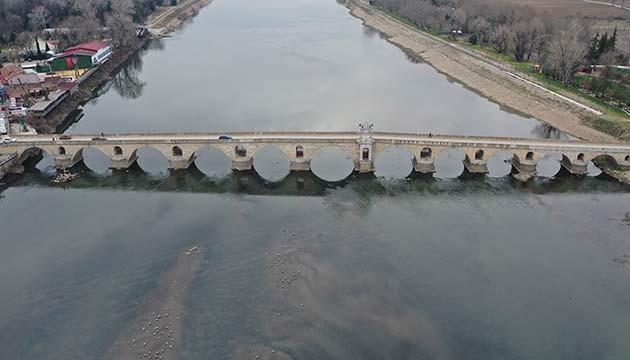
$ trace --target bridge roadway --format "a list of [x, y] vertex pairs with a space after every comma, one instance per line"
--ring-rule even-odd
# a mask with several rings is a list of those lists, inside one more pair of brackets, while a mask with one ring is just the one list
[[69, 168], [82, 161], [84, 148], [95, 148], [110, 157], [112, 169], [126, 169], [137, 161], [137, 149], [150, 146], [161, 152], [169, 162], [171, 170], [186, 169], [192, 164], [200, 150], [211, 147], [221, 150], [232, 162], [232, 168], [238, 171], [251, 170], [256, 151], [271, 144], [285, 153], [291, 164], [291, 171], [310, 171], [310, 161], [317, 152], [324, 148], [338, 148], [346, 152], [354, 160], [356, 172], [374, 172], [374, 160], [387, 148], [402, 148], [409, 151], [415, 172], [433, 173], [435, 160], [442, 152], [457, 148], [465, 153], [464, 164], [470, 173], [488, 173], [487, 160], [500, 151], [512, 153], [513, 173], [517, 179], [524, 181], [536, 175], [536, 163], [547, 154], [558, 153], [562, 155], [561, 165], [571, 173], [578, 175], [586, 174], [588, 162], [592, 161], [630, 170], [630, 143], [593, 143], [578, 141], [488, 137], [456, 136], [404, 133], [374, 132], [366, 130], [358, 132], [252, 132], [232, 133], [230, 140], [219, 140], [220, 133], [107, 134], [105, 141], [92, 140], [99, 135], [74, 135], [68, 140], [60, 140], [58, 135], [19, 136], [16, 143], [0, 145], [0, 154], [16, 154], [15, 166], [17, 172], [26, 160], [43, 152], [52, 156], [58, 169]]

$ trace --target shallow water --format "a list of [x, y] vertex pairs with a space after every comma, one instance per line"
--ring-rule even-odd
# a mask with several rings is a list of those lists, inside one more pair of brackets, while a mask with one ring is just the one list
[[[31, 359], [100, 359], [137, 310], [163, 273], [186, 248], [199, 243], [204, 249], [203, 265], [190, 290], [181, 359], [227, 359], [269, 355], [272, 349], [298, 359], [396, 358], [513, 359], [622, 359], [630, 351], [626, 338], [630, 320], [630, 291], [629, 188], [603, 179], [562, 179], [519, 186], [508, 179], [380, 181], [359, 177], [334, 187], [307, 176], [301, 186], [294, 175], [272, 188], [252, 174], [215, 183], [186, 174], [159, 180], [146, 179], [140, 172], [115, 177], [82, 178], [67, 188], [51, 187], [37, 174], [29, 174], [3, 193], [0, 215], [4, 222], [0, 256], [0, 330], [0, 357]], [[283, 293], [277, 283], [301, 271]], [[269, 269], [280, 253], [282, 264]]]

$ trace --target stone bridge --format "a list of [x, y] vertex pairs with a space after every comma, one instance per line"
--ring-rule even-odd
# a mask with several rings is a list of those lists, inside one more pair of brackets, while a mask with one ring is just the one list
[[630, 170], [630, 144], [512, 138], [456, 136], [404, 133], [372, 132], [371, 127], [363, 126], [360, 132], [253, 132], [231, 133], [231, 139], [221, 140], [218, 133], [106, 134], [106, 140], [95, 140], [90, 135], [76, 135], [66, 140], [60, 140], [58, 135], [21, 136], [16, 143], [0, 145], [0, 154], [16, 154], [15, 163], [17, 168], [30, 157], [45, 152], [54, 158], [55, 166], [59, 169], [71, 168], [82, 161], [84, 148], [98, 149], [111, 158], [111, 169], [126, 169], [133, 165], [137, 159], [138, 148], [147, 147], [154, 148], [163, 154], [172, 170], [187, 169], [194, 161], [199, 151], [211, 147], [221, 150], [232, 161], [232, 170], [243, 171], [252, 169], [254, 157], [259, 149], [271, 145], [281, 150], [290, 161], [290, 169], [294, 171], [309, 171], [311, 159], [320, 150], [326, 148], [337, 148], [346, 152], [354, 161], [356, 171], [366, 173], [374, 171], [374, 160], [388, 148], [405, 148], [412, 158], [414, 171], [422, 173], [434, 173], [435, 159], [442, 153], [451, 149], [459, 149], [465, 153], [464, 164], [469, 173], [488, 173], [487, 161], [497, 152], [509, 152], [512, 156], [513, 175], [520, 180], [525, 181], [536, 175], [536, 163], [547, 154], [558, 153], [562, 155], [561, 165], [572, 174], [581, 175], [587, 173], [587, 164], [591, 161]]

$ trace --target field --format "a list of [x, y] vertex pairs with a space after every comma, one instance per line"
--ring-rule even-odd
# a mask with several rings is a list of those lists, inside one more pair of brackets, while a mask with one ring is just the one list
[[[584, 2], [580, 0], [489, 0], [493, 1], [507, 2], [519, 5], [529, 6], [541, 14], [545, 13], [554, 16], [562, 17], [571, 16], [580, 16], [603, 19], [613, 18], [622, 19], [630, 19], [630, 12], [615, 7], [591, 3]], [[630, 1], [627, 1], [627, 6], [630, 6]], [[600, 0], [604, 2], [611, 0]]]

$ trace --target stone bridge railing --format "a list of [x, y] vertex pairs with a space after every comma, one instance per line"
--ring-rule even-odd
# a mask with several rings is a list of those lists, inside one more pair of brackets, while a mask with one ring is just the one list
[[346, 152], [354, 161], [356, 172], [374, 172], [374, 160], [385, 150], [392, 147], [406, 149], [412, 158], [414, 170], [423, 173], [432, 173], [435, 169], [435, 159], [442, 153], [451, 149], [459, 149], [465, 153], [464, 165], [470, 173], [488, 173], [487, 161], [498, 152], [508, 152], [512, 154], [512, 164], [515, 177], [524, 181], [535, 175], [537, 162], [548, 153], [560, 153], [562, 157], [561, 165], [573, 174], [586, 174], [589, 161], [611, 164], [617, 167], [630, 169], [630, 144], [616, 143], [590, 143], [586, 142], [511, 138], [431, 135], [419, 134], [372, 132], [369, 128], [361, 132], [287, 132], [265, 133], [234, 133], [231, 139], [221, 140], [219, 134], [207, 133], [106, 135], [107, 140], [93, 140], [92, 136], [75, 136], [71, 139], [61, 141], [57, 135], [23, 137], [16, 143], [0, 145], [0, 153], [17, 153], [17, 165], [22, 164], [30, 157], [44, 152], [53, 157], [57, 168], [61, 169], [73, 167], [82, 161], [84, 148], [98, 149], [111, 158], [111, 169], [126, 169], [134, 164], [138, 156], [138, 148], [151, 147], [162, 153], [169, 163], [169, 168], [173, 170], [186, 169], [193, 163], [199, 151], [211, 147], [221, 150], [232, 161], [232, 168], [237, 171], [251, 170], [256, 151], [267, 146], [274, 146], [281, 150], [290, 161], [290, 169], [296, 171], [310, 171], [310, 163], [316, 153], [325, 148], [338, 148]]

